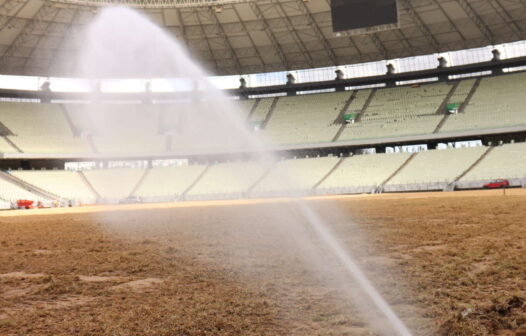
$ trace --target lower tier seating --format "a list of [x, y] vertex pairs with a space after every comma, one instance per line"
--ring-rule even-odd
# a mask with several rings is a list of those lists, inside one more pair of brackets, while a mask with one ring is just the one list
[[526, 143], [517, 143], [515, 144], [507, 144], [493, 149], [477, 166], [461, 179], [462, 182], [468, 181], [487, 180], [519, 178], [526, 178]]
[[333, 193], [344, 192], [346, 188], [350, 191], [359, 189], [362, 192], [370, 192], [372, 191], [391, 176], [409, 157], [410, 153], [397, 153], [393, 154], [356, 155], [345, 159], [333, 173], [324, 181], [317, 188], [320, 193]]
[[25, 200], [40, 201], [45, 199], [36, 195], [27, 190], [0, 177], [0, 200], [14, 203], [18, 200]]
[[118, 202], [123, 199], [130, 196], [134, 189], [138, 184], [145, 172], [145, 169], [133, 168], [120, 168], [116, 169], [110, 169], [90, 170], [83, 172], [89, 182], [102, 198], [109, 202], [113, 203]]
[[249, 189], [267, 170], [269, 166], [265, 163], [253, 162], [231, 162], [212, 165], [203, 177], [188, 193], [189, 198], [199, 195], [230, 195], [239, 197], [243, 197]]
[[407, 184], [430, 183], [448, 183], [452, 182], [474, 163], [477, 159], [481, 157], [487, 148], [485, 147], [473, 147], [469, 148], [437, 150], [424, 151], [417, 154], [387, 185]]
[[85, 204], [92, 204], [96, 202], [97, 197], [82, 178], [78, 172], [58, 170], [49, 171], [47, 170], [35, 170], [31, 171], [12, 171], [11, 174], [28, 183], [38, 187], [48, 192], [66, 199], [77, 200]]
[[278, 162], [270, 172], [253, 190], [253, 195], [279, 194], [298, 193], [308, 193], [339, 161], [339, 157], [323, 157], [321, 158], [289, 159]]
[[134, 193], [134, 196], [138, 196], [146, 200], [168, 200], [170, 201], [177, 200], [192, 184], [202, 174], [206, 167], [205, 165], [184, 165], [186, 166], [168, 167], [163, 167], [153, 168], [148, 171], [143, 181]]
[[[88, 184], [107, 202], [117, 202], [131, 195], [140, 197], [147, 201], [169, 201], [180, 200], [184, 193], [185, 199], [214, 199], [322, 194], [369, 193], [376, 191], [381, 186], [387, 191], [419, 190], [440, 189], [451, 186], [456, 179], [466, 173], [459, 183], [466, 183], [462, 188], [481, 186], [480, 181], [499, 179], [519, 179], [518, 186], [526, 177], [526, 143], [517, 143], [492, 148], [482, 147], [422, 151], [411, 157], [410, 153], [377, 154], [357, 155], [345, 158], [331, 157], [292, 159], [263, 163], [253, 161], [221, 163], [210, 165], [193, 165], [147, 169], [129, 168], [88, 170], [81, 173], [66, 171], [12, 171], [13, 175], [29, 184], [64, 198], [80, 200], [84, 203], [94, 202], [97, 197]], [[15, 201], [19, 199], [40, 200], [37, 196], [0, 176], [0, 201]], [[412, 188], [417, 185], [423, 188]]]

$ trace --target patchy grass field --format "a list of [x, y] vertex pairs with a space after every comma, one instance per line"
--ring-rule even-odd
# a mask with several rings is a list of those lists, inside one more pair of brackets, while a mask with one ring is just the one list
[[[338, 278], [341, 271], [311, 233], [289, 223], [302, 221], [288, 202], [274, 203], [130, 210], [117, 212], [8, 217], [0, 217], [0, 335], [331, 335], [377, 335], [362, 312], [364, 305], [353, 305], [344, 291], [347, 281]], [[416, 335], [526, 335], [526, 196], [403, 198], [334, 199], [311, 202], [365, 269], [387, 300]]]

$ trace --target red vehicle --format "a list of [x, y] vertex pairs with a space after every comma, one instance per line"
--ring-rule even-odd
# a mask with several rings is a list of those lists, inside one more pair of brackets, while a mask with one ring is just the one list
[[29, 200], [25, 200], [21, 199], [22, 200], [17, 200], [17, 207], [20, 209], [33, 209], [34, 207], [34, 201]]
[[499, 179], [486, 184], [483, 187], [487, 189], [506, 188], [510, 186], [509, 181], [505, 179]]

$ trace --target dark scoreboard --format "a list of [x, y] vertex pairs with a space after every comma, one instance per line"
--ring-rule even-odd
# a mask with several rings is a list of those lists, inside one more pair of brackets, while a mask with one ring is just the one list
[[333, 31], [338, 32], [382, 26], [398, 24], [398, 17], [397, 0], [331, 0], [331, 4], [333, 25]]

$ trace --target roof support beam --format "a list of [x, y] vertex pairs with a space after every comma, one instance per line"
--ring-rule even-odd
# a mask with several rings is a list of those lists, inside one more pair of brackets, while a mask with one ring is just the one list
[[265, 33], [269, 39], [274, 50], [276, 54], [284, 65], [287, 70], [291, 68], [280, 44], [270, 27], [267, 20], [263, 14], [260, 8], [257, 4], [255, 0], [249, 3], [251, 8], [255, 15], [263, 24]]
[[490, 3], [495, 10], [498, 14], [508, 26], [510, 29], [518, 39], [522, 39], [522, 29], [514, 20], [502, 4], [501, 4], [499, 0], [491, 0]]
[[[185, 26], [181, 13], [181, 9], [177, 9], [177, 15], [179, 23], [179, 28], [182, 36], [183, 41], [187, 47], [188, 49], [189, 44]], [[163, 20], [165, 20], [164, 15], [163, 13]]]
[[70, 22], [67, 28], [64, 32], [64, 34], [53, 52], [53, 53], [49, 60], [47, 67], [50, 68], [53, 64], [53, 62], [57, 62], [59, 60], [58, 56], [59, 54], [62, 50], [64, 44], [68, 36], [74, 31], [77, 24], [77, 20], [80, 16], [82, 14], [82, 10], [81, 8], [77, 8], [74, 13]]
[[266, 66], [263, 58], [254, 40], [251, 35], [249, 30], [246, 25], [244, 19], [243, 21], [235, 5], [232, 5], [233, 10], [237, 18], [241, 24], [256, 54], [260, 60], [262, 66], [265, 70], [266, 72]]
[[211, 45], [208, 37], [204, 28], [198, 12], [197, 9], [193, 8], [192, 12], [195, 16], [201, 31], [202, 31], [203, 37], [207, 45], [213, 60], [215, 66], [215, 70], [218, 71], [220, 70], [217, 60], [216, 56], [214, 54], [213, 49]]
[[313, 16], [305, 2], [302, 0], [296, 0], [301, 11], [306, 16], [310, 23], [310, 25], [316, 35], [322, 44], [323, 44], [324, 48], [334, 65], [339, 65], [337, 57], [333, 50]]
[[[25, 6], [25, 4], [30, 0], [6, 0], [0, 7], [0, 31], [4, 30], [13, 20], [17, 19], [18, 15]], [[17, 6], [19, 6], [18, 10], [11, 16], [7, 15]]]
[[369, 35], [373, 43], [379, 51], [382, 56], [386, 59], [389, 58], [387, 50], [383, 44], [379, 39], [375, 33]]
[[242, 73], [242, 69], [240, 61], [235, 49], [233, 47], [220, 22], [215, 11], [211, 6], [209, 9], [210, 16], [214, 24], [218, 30], [220, 36], [223, 40], [225, 45], [229, 48], [232, 58], [233, 62], [234, 60], [234, 65], [239, 75], [240, 74]]
[[446, 18], [451, 26], [452, 27], [454, 28], [456, 33], [460, 36], [463, 41], [466, 41], [466, 39], [461, 30], [453, 21], [446, 11], [444, 9], [439, 0], [433, 0], [433, 2], [440, 10]]
[[399, 39], [406, 50], [410, 55], [413, 54], [413, 48], [411, 44], [401, 29], [397, 29], [393, 30], [393, 32]]
[[27, 0], [5, 0], [0, 6], [0, 13], [3, 15], [9, 14], [10, 11], [20, 4], [27, 2]]
[[[4, 67], [7, 62], [7, 58], [11, 56], [16, 56], [17, 52], [24, 46], [24, 44], [31, 40], [32, 36], [31, 36], [34, 31], [42, 30], [46, 29], [48, 24], [45, 23], [45, 19], [50, 16], [54, 18], [59, 10], [58, 8], [54, 7], [53, 3], [46, 2], [40, 7], [33, 18], [33, 19], [27, 21], [22, 30], [1, 57], [0, 60], [0, 69]], [[29, 57], [27, 56], [21, 56], [24, 57]]]
[[25, 60], [23, 67], [25, 70], [27, 66], [35, 52], [38, 48], [40, 43], [45, 36], [49, 28], [56, 24], [55, 20], [57, 17], [60, 11], [60, 9], [56, 9], [55, 13], [53, 14], [52, 19], [48, 21], [42, 25], [43, 30], [38, 33], [41, 33], [27, 58]]
[[301, 38], [293, 25], [289, 16], [285, 11], [280, 1], [276, 0], [271, 1], [276, 7], [285, 20], [287, 29], [294, 38], [304, 57], [309, 67], [314, 67], [315, 65], [309, 51], [305, 46]]
[[468, 0], [456, 0], [456, 1], [472, 21], [478, 28], [490, 44], [494, 44], [495, 39], [492, 33], [487, 26], [482, 20], [472, 7], [467, 1]]
[[402, 0], [402, 3], [406, 6], [406, 11], [412, 19], [415, 24], [420, 31], [431, 45], [436, 52], [440, 52], [440, 47], [438, 42], [420, 17], [417, 12], [408, 0]]

